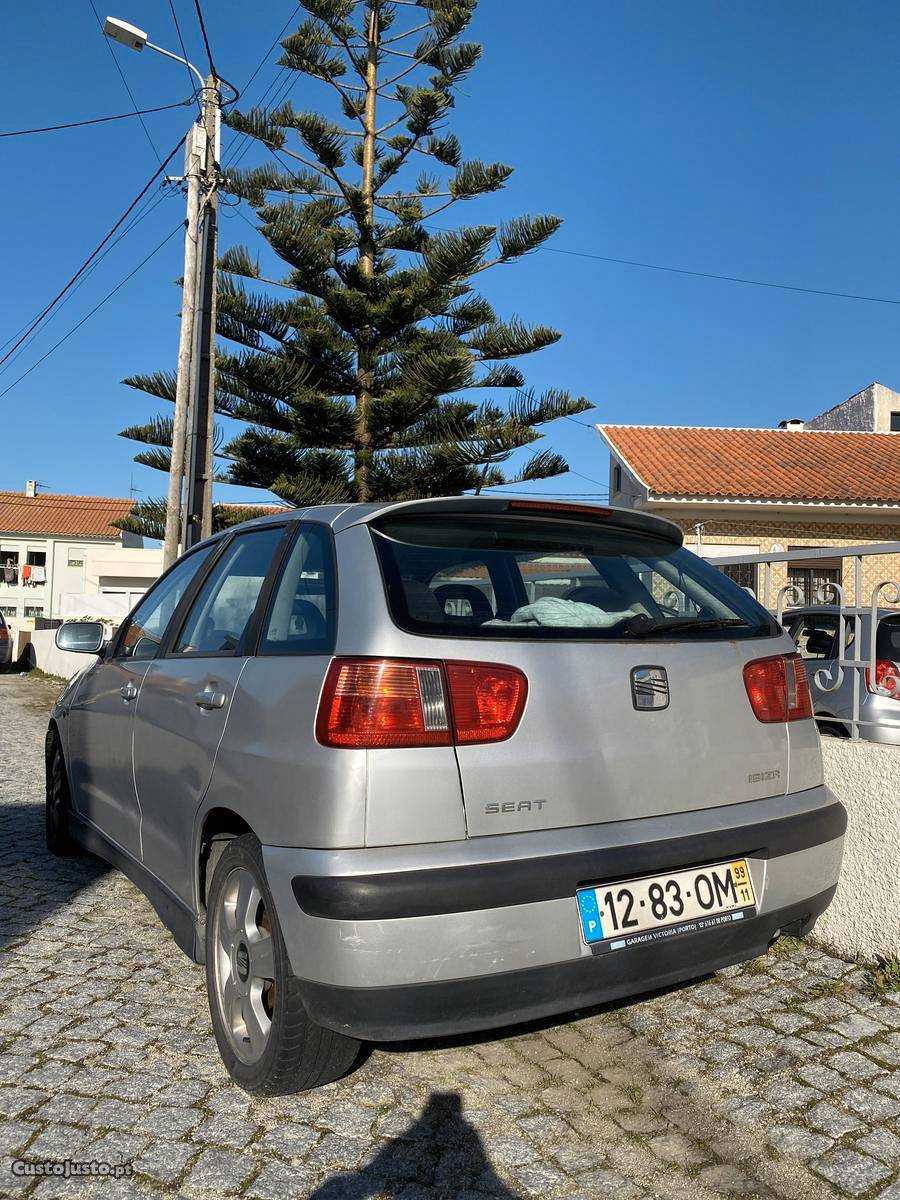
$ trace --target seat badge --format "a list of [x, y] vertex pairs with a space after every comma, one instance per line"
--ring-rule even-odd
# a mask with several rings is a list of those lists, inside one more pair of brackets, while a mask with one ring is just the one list
[[633, 705], [636, 710], [660, 710], [668, 707], [670, 695], [667, 674], [665, 668], [658, 666], [638, 666], [631, 670], [631, 688]]

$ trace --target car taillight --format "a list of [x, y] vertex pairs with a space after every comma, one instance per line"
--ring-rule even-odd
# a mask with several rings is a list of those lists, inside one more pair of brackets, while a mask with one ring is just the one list
[[474, 663], [372, 659], [333, 659], [325, 678], [316, 721], [316, 738], [322, 745], [349, 748], [394, 748], [499, 741], [510, 737], [520, 721], [527, 692], [525, 674], [512, 667]]
[[6, 625], [0, 625], [0, 641], [8, 641], [8, 631]]
[[466, 662], [447, 662], [445, 668], [450, 687], [455, 741], [466, 744], [504, 740], [512, 735], [519, 722], [523, 710], [527, 692], [527, 680], [522, 672], [512, 667]]
[[804, 662], [798, 654], [776, 656], [752, 661], [746, 664], [743, 672], [746, 691], [756, 718], [763, 723], [783, 722], [809, 718], [813, 715], [808, 680]]
[[900, 667], [895, 663], [889, 660], [877, 660], [875, 666], [874, 682], [871, 677], [870, 668], [866, 666], [865, 677], [867, 690], [872, 694], [900, 700]]

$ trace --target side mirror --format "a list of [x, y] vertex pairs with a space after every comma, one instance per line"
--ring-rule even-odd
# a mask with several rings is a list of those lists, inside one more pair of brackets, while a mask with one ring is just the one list
[[65, 651], [80, 653], [100, 653], [105, 640], [105, 628], [101, 622], [83, 622], [71, 621], [63, 624], [56, 631], [55, 642], [58, 649]]

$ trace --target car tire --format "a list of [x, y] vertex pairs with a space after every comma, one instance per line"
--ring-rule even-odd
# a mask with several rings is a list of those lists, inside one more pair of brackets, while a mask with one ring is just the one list
[[67, 774], [59, 735], [52, 726], [46, 735], [45, 748], [46, 789], [45, 800], [45, 834], [47, 850], [55, 856], [70, 856], [79, 852], [79, 847], [71, 836], [69, 825], [70, 797]]
[[256, 1095], [276, 1095], [308, 1090], [337, 1079], [351, 1068], [359, 1052], [359, 1041], [317, 1025], [308, 1016], [301, 999], [299, 982], [292, 974], [274, 903], [265, 875], [260, 842], [249, 833], [230, 840], [216, 863], [209, 889], [205, 935], [207, 992], [214, 1034], [224, 1064], [230, 1076], [244, 1089]]

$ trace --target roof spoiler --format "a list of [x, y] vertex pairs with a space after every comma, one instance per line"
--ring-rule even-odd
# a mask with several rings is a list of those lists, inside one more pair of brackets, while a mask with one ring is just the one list
[[496, 513], [527, 513], [532, 516], [595, 522], [655, 536], [679, 546], [683, 544], [683, 531], [678, 525], [664, 518], [638, 510], [582, 502], [546, 501], [527, 496], [501, 497], [479, 495], [431, 498], [387, 504], [367, 511], [349, 508], [334, 523], [335, 532], [354, 525], [376, 523], [387, 517], [433, 513], [468, 515]]

